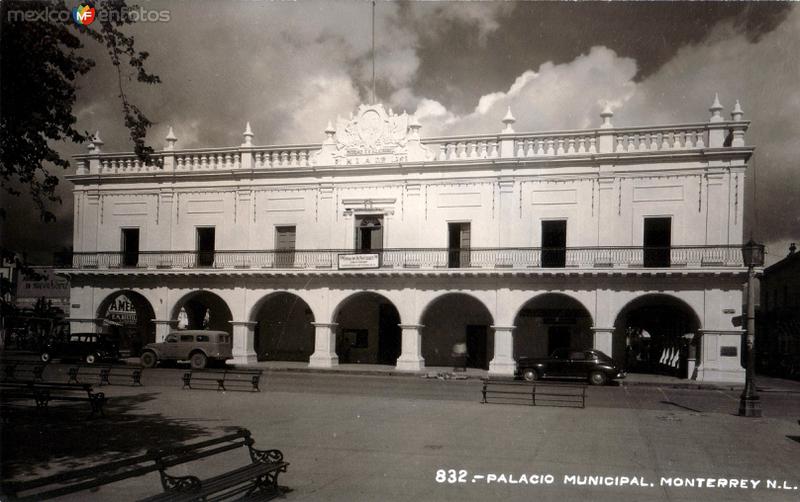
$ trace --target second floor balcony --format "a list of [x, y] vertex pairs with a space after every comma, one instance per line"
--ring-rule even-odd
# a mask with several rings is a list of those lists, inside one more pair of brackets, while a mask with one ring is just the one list
[[63, 267], [75, 271], [117, 271], [121, 273], [149, 271], [184, 271], [188, 273], [208, 271], [312, 271], [323, 273], [340, 270], [381, 272], [424, 271], [440, 270], [485, 272], [501, 270], [528, 271], [593, 271], [597, 272], [690, 270], [707, 271], [711, 269], [738, 272], [745, 269], [740, 245], [716, 246], [523, 248], [386, 248], [378, 250], [358, 251], [343, 249], [320, 249], [177, 251], [97, 252], [78, 252], [73, 254], [71, 267]]

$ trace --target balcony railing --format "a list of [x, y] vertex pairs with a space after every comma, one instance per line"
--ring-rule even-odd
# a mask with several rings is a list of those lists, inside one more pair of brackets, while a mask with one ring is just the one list
[[[740, 245], [718, 246], [632, 247], [507, 248], [391, 248], [363, 253], [379, 255], [379, 269], [466, 269], [477, 270], [500, 269], [613, 269], [738, 268], [744, 268]], [[296, 250], [233, 251], [229, 250], [205, 251], [141, 251], [137, 253], [109, 252], [77, 252], [73, 256], [71, 269], [179, 269], [221, 269], [334, 270], [339, 268], [339, 255], [360, 253], [352, 250], [335, 249], [323, 250]]]

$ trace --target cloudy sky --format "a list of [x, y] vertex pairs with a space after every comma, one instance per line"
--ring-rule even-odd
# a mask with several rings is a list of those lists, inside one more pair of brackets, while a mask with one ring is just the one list
[[[507, 106], [512, 106], [518, 132], [597, 127], [603, 102], [613, 104], [616, 126], [627, 126], [705, 121], [715, 92], [719, 94], [727, 117], [737, 98], [752, 124], [746, 141], [756, 147], [757, 190], [747, 189], [746, 221], [755, 238], [768, 244], [768, 264], [784, 257], [791, 241], [800, 241], [800, 167], [797, 152], [800, 131], [800, 5], [749, 3], [610, 3], [378, 2], [375, 12], [377, 99], [398, 111], [415, 112], [423, 124], [422, 135], [497, 132]], [[354, 111], [359, 103], [369, 101], [371, 92], [371, 4], [367, 2], [274, 2], [218, 1], [140, 1], [145, 10], [169, 10], [170, 22], [140, 23], [128, 29], [140, 49], [150, 51], [149, 67], [164, 83], [150, 88], [129, 84], [130, 95], [155, 123], [148, 140], [159, 149], [169, 125], [173, 125], [180, 148], [239, 145], [246, 120], [251, 122], [257, 144], [321, 142], [326, 122]], [[76, 111], [79, 129], [100, 130], [107, 151], [130, 150], [116, 95], [116, 77], [101, 48], [87, 40], [85, 51], [97, 59], [98, 67], [82, 80]], [[58, 223], [45, 225], [32, 221], [25, 203], [4, 203], [10, 210], [0, 238], [37, 260], [47, 260], [52, 249], [72, 244], [72, 202], [68, 182], [62, 182]], [[84, 146], [65, 144], [58, 147], [66, 155], [85, 152]]]

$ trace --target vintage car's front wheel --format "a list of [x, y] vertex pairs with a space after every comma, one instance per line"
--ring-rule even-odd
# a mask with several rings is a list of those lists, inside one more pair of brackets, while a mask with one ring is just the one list
[[95, 364], [98, 358], [96, 354], [92, 353], [90, 353], [85, 356], [84, 360], [86, 364], [91, 365]]
[[523, 375], [524, 380], [530, 382], [535, 381], [539, 379], [539, 375], [537, 371], [534, 369], [530, 368], [524, 370]]
[[155, 354], [151, 351], [144, 351], [140, 357], [140, 361], [143, 367], [148, 368], [153, 368], [157, 362], [157, 358]]
[[592, 385], [605, 385], [607, 378], [605, 374], [598, 371], [590, 373], [589, 380]]
[[51, 357], [50, 353], [46, 352], [42, 352], [44, 353], [41, 353], [40, 358], [42, 362], [49, 363], [51, 359]]

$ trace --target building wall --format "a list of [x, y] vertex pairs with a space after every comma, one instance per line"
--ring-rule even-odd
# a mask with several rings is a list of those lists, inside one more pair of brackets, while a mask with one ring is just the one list
[[[708, 165], [695, 162], [664, 165], [617, 166], [613, 172], [605, 173], [602, 166], [567, 167], [556, 169], [521, 167], [503, 182], [482, 166], [469, 166], [440, 179], [435, 172], [411, 173], [401, 167], [387, 167], [366, 175], [353, 176], [345, 171], [329, 184], [322, 184], [314, 173], [302, 170], [283, 179], [243, 179], [236, 185], [205, 181], [123, 183], [100, 191], [82, 187], [77, 190], [76, 203], [83, 209], [76, 223], [77, 251], [121, 251], [121, 229], [140, 228], [140, 250], [196, 250], [196, 227], [215, 226], [217, 250], [262, 250], [275, 248], [275, 226], [296, 225], [298, 249], [346, 249], [355, 246], [353, 213], [384, 215], [384, 247], [447, 247], [447, 222], [470, 222], [473, 247], [540, 247], [542, 220], [567, 219], [567, 245], [571, 247], [590, 246], [641, 246], [644, 217], [671, 217], [673, 245], [741, 244], [741, 220], [744, 178], [742, 167], [724, 166], [712, 175]], [[385, 201], [372, 206], [369, 201]]]

